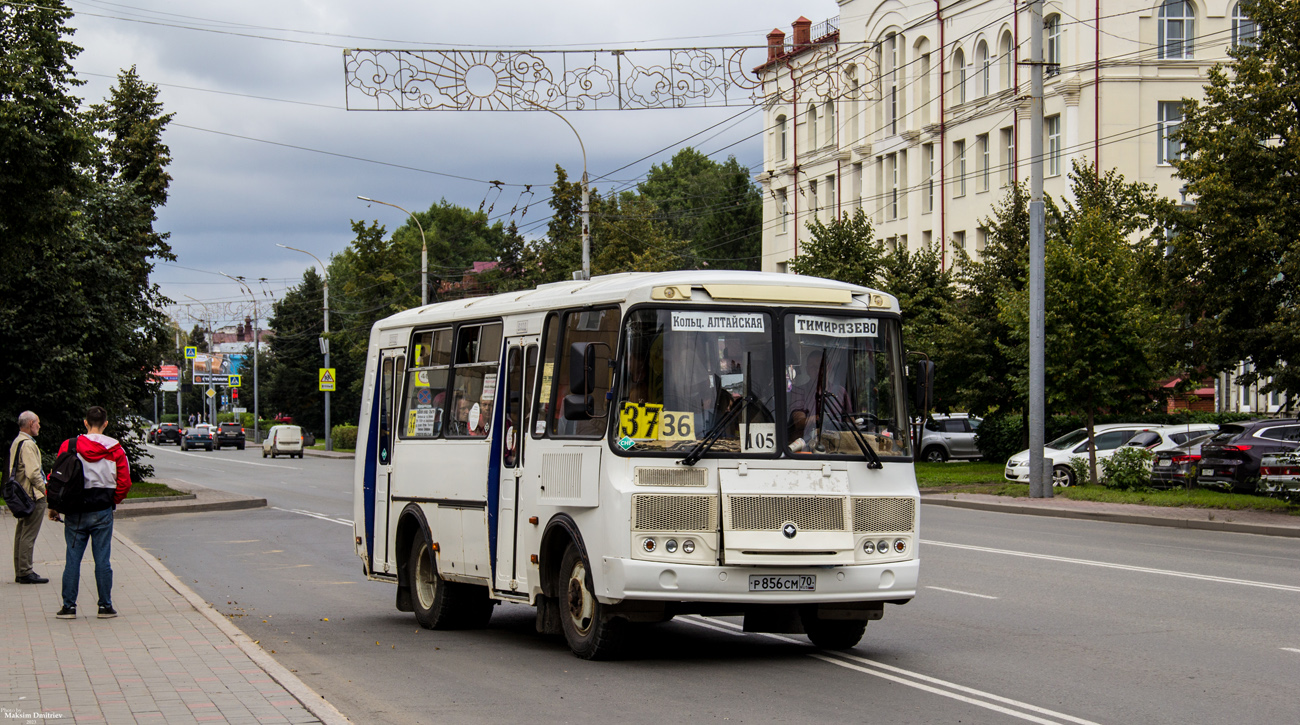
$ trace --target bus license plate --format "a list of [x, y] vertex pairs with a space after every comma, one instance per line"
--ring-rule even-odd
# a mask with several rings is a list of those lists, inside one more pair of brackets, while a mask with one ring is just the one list
[[816, 591], [816, 575], [772, 576], [750, 575], [749, 580], [749, 591]]

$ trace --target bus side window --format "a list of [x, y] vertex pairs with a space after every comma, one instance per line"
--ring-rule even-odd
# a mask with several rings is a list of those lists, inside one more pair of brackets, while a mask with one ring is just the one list
[[413, 339], [411, 355], [415, 363], [409, 371], [398, 429], [402, 438], [430, 439], [438, 437], [442, 431], [446, 403], [447, 385], [451, 367], [452, 329], [446, 328], [417, 333]]
[[458, 328], [452, 389], [452, 405], [449, 409], [449, 419], [446, 426], [446, 436], [453, 437], [486, 438], [490, 430], [492, 414], [498, 391], [497, 373], [502, 341], [502, 326], [500, 322], [480, 325], [465, 325]]
[[533, 427], [531, 431], [532, 438], [546, 437], [553, 413], [556, 409], [554, 380], [556, 365], [556, 353], [559, 342], [559, 314], [552, 313], [548, 316], [542, 343], [544, 352], [542, 366], [538, 374], [538, 392], [536, 398], [536, 406], [531, 417]]
[[[559, 360], [554, 370], [556, 406], [552, 408], [551, 418], [551, 435], [591, 438], [603, 438], [608, 424], [608, 402], [605, 395], [611, 390], [612, 370], [609, 364], [617, 345], [619, 317], [617, 307], [592, 310], [570, 311], [564, 314], [563, 334], [559, 347]], [[572, 421], [562, 417], [559, 403], [569, 391], [568, 383], [570, 359], [573, 343], [596, 343], [596, 364], [594, 386], [591, 393], [595, 401], [596, 417], [583, 421]]]

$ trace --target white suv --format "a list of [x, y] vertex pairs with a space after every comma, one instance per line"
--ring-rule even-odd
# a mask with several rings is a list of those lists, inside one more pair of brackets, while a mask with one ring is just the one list
[[920, 460], [928, 462], [944, 462], [951, 458], [958, 459], [978, 459], [982, 455], [976, 445], [976, 432], [983, 419], [964, 413], [947, 415], [935, 414], [925, 423], [920, 446], [921, 455]]
[[[1076, 484], [1083, 471], [1074, 471], [1070, 464], [1071, 459], [1078, 457], [1088, 458], [1087, 428], [1080, 428], [1046, 444], [1044, 454], [1046, 463], [1052, 467], [1052, 486], [1070, 486]], [[1125, 424], [1105, 424], [1094, 426], [1096, 452], [1099, 461], [1112, 455], [1138, 433], [1163, 428], [1157, 425]], [[1004, 474], [1007, 480], [1024, 483], [1030, 483], [1029, 466], [1029, 451], [1025, 450], [1012, 456], [1007, 463]]]

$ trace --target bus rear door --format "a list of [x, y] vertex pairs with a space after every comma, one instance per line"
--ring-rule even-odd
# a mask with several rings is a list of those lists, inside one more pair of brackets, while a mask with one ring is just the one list
[[519, 563], [520, 527], [530, 525], [521, 521], [519, 512], [521, 484], [526, 468], [526, 445], [532, 402], [538, 358], [539, 340], [538, 336], [512, 337], [507, 340], [504, 383], [501, 387], [501, 406], [503, 410], [502, 433], [503, 437], [500, 453], [500, 483], [496, 502], [498, 523], [494, 545], [496, 560], [494, 588], [502, 592], [525, 593], [527, 584]]
[[399, 402], [402, 382], [405, 376], [405, 349], [398, 348], [381, 351], [379, 386], [376, 392], [379, 421], [376, 445], [372, 449], [375, 457], [369, 462], [374, 483], [372, 517], [372, 525], [367, 529], [371, 539], [367, 543], [371, 558], [370, 572], [392, 575], [393, 553], [390, 549], [389, 518], [396, 424], [395, 414], [400, 409]]

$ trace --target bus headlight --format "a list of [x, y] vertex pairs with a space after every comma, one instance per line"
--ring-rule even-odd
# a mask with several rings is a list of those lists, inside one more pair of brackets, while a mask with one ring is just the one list
[[883, 554], [888, 553], [890, 549], [890, 543], [886, 540], [882, 539], [876, 542], [876, 547], [877, 551]]
[[863, 542], [863, 553], [869, 555], [875, 553], [875, 545], [871, 540], [867, 540]]
[[693, 540], [687, 539], [682, 544], [682, 551], [686, 554], [692, 554], [695, 549], [695, 544]]
[[673, 539], [669, 539], [665, 544], [665, 548], [667, 552], [671, 554], [676, 552], [678, 547], [677, 541]]
[[657, 547], [656, 541], [652, 538], [647, 538], [643, 540], [642, 545], [643, 550], [648, 553], [654, 552]]

